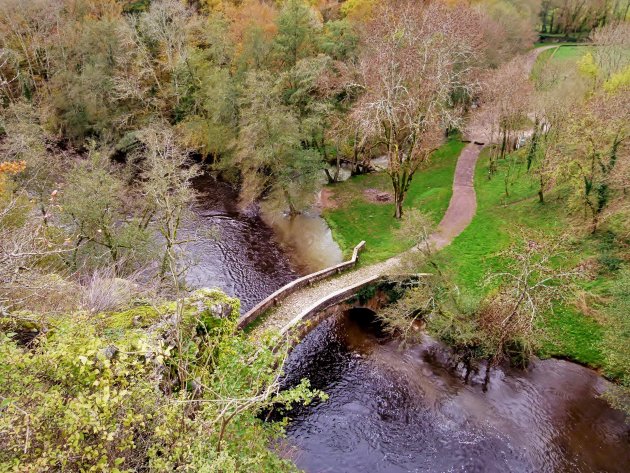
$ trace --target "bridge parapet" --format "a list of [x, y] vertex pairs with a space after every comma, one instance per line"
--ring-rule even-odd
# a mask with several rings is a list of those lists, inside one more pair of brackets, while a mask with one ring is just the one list
[[[387, 287], [392, 287], [398, 285], [414, 286], [422, 279], [433, 276], [431, 273], [417, 273], [404, 275], [399, 274], [394, 276], [382, 275], [376, 275], [328, 295], [304, 310], [279, 331], [284, 338], [290, 334], [295, 344], [321, 322], [329, 317], [344, 311], [352, 307], [367, 307], [375, 311], [391, 302], [390, 296], [382, 293], [387, 293]], [[381, 295], [377, 292], [362, 300], [360, 296], [363, 291], [368, 288], [381, 289]]]
[[260, 302], [246, 313], [239, 318], [238, 323], [238, 328], [243, 329], [252, 323], [261, 315], [269, 309], [277, 305], [288, 296], [305, 287], [354, 267], [358, 261], [360, 251], [365, 247], [365, 241], [361, 241], [354, 249], [351, 259], [336, 265], [302, 277], [295, 280], [282, 287]]
[[[290, 332], [301, 338], [324, 319], [331, 315], [334, 311], [329, 310], [337, 306], [342, 306], [350, 301], [361, 293], [364, 289], [390, 283], [391, 284], [399, 284], [405, 282], [415, 281], [415, 284], [423, 278], [433, 276], [429, 273], [419, 273], [415, 274], [391, 276], [383, 275], [375, 275], [357, 283], [330, 294], [304, 310], [282, 328], [280, 333], [284, 336]], [[375, 303], [380, 306], [390, 302], [389, 298], [385, 296], [385, 300], [380, 300]], [[359, 304], [360, 307], [365, 304]]]

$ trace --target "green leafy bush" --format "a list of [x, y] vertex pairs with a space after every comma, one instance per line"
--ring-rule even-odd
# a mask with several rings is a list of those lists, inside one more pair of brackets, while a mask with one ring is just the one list
[[[283, 423], [265, 423], [257, 417], [262, 409], [308, 401], [317, 394], [304, 383], [290, 391], [280, 391], [278, 380], [284, 351], [273, 337], [256, 344], [235, 329], [239, 302], [215, 290], [200, 290], [187, 299], [149, 310], [145, 307], [123, 313], [96, 316], [83, 313], [61, 316], [47, 322], [48, 329], [26, 348], [18, 343], [14, 333], [2, 333], [0, 339], [0, 471], [50, 471], [113, 472], [136, 471], [286, 471], [294, 468], [291, 463], [278, 457], [268, 446], [281, 435]], [[140, 320], [141, 327], [120, 323], [125, 320]]]

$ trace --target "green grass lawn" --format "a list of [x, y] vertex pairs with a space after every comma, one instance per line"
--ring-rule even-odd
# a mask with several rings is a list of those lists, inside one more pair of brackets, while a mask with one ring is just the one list
[[[371, 263], [384, 260], [410, 248], [414, 242], [401, 240], [394, 231], [399, 227], [399, 222], [394, 219], [394, 203], [373, 203], [363, 194], [366, 189], [375, 189], [386, 192], [391, 192], [391, 182], [386, 173], [375, 173], [354, 177], [344, 182], [328, 186], [332, 193], [337, 208], [325, 210], [323, 216], [331, 227], [335, 239], [341, 247], [345, 255], [349, 255], [356, 244], [363, 240], [367, 243], [360, 260], [364, 264]], [[436, 223], [440, 221], [448, 206], [452, 192], [452, 182], [457, 159], [465, 144], [453, 138], [434, 153], [429, 164], [415, 174], [404, 204], [404, 209], [417, 208], [430, 215]]]
[[[544, 205], [538, 202], [536, 179], [526, 172], [524, 158], [516, 156], [509, 166], [506, 161], [500, 162], [498, 172], [488, 180], [488, 159], [490, 151], [487, 147], [482, 152], [476, 169], [475, 182], [478, 206], [477, 213], [469, 227], [438, 255], [438, 262], [462, 291], [474, 299], [481, 299], [489, 289], [483, 284], [490, 273], [503, 269], [504, 261], [500, 255], [518, 236], [518, 227], [535, 230], [547, 234], [561, 234], [572, 227], [560, 192], [548, 194]], [[402, 241], [394, 234], [399, 224], [393, 217], [394, 205], [369, 202], [364, 195], [365, 189], [376, 189], [389, 192], [391, 185], [387, 174], [379, 173], [355, 177], [345, 182], [331, 186], [337, 208], [324, 211], [324, 216], [333, 230], [333, 235], [348, 254], [357, 242], [365, 239], [368, 245], [362, 256], [363, 265], [380, 261], [406, 250], [412, 246], [412, 241]], [[601, 345], [606, 328], [599, 319], [582, 313], [570, 303], [556, 307], [542, 318], [538, 354], [543, 357], [555, 356], [572, 360], [595, 368], [606, 367]], [[463, 143], [453, 140], [444, 145], [436, 154], [430, 164], [415, 176], [406, 203], [406, 208], [417, 208], [430, 213], [436, 223], [442, 218], [452, 194], [452, 181], [457, 158], [464, 147]], [[605, 235], [573, 238], [570, 257], [573, 264], [613, 254], [616, 250], [603, 250]], [[603, 274], [581, 284], [581, 289], [591, 292], [597, 297], [606, 296], [608, 285], [615, 275]], [[507, 196], [505, 190], [508, 168], [509, 174]]]
[[531, 77], [536, 80], [544, 68], [552, 65], [561, 67], [566, 70], [570, 71], [577, 68], [577, 61], [583, 57], [590, 50], [592, 50], [592, 46], [584, 45], [558, 45], [557, 47], [551, 48], [541, 52], [538, 56], [531, 72]]
[[500, 268], [501, 259], [497, 254], [509, 245], [513, 237], [511, 233], [518, 225], [551, 232], [561, 229], [565, 222], [557, 218], [563, 207], [558, 202], [553, 200], [543, 205], [538, 203], [536, 183], [525, 174], [524, 165], [512, 169], [508, 197], [505, 193], [505, 176], [506, 166], [499, 162], [499, 171], [492, 179], [488, 179], [488, 158], [490, 150], [486, 147], [481, 153], [475, 174], [475, 184], [478, 206], [476, 215], [467, 229], [448, 247], [442, 251], [443, 258], [448, 261], [448, 267], [456, 276], [456, 282], [479, 296], [483, 292], [482, 285], [485, 275]]
[[[509, 197], [504, 190], [507, 166], [505, 162], [499, 163], [499, 171], [492, 179], [488, 180], [488, 149], [483, 149], [476, 171], [475, 183], [478, 205], [477, 213], [470, 226], [439, 254], [440, 263], [449, 273], [456, 284], [475, 299], [481, 298], [488, 289], [483, 285], [487, 275], [502, 269], [502, 258], [497, 255], [518, 237], [516, 232], [519, 226], [551, 234], [561, 234], [571, 227], [564, 205], [557, 194], [548, 195], [545, 205], [538, 202], [536, 182], [526, 172], [524, 162], [512, 166], [511, 175], [516, 178], [509, 187]], [[545, 315], [542, 321], [542, 336], [539, 355], [544, 357], [555, 356], [570, 359], [595, 368], [604, 366], [604, 360], [600, 346], [605, 329], [596, 318], [582, 314], [570, 304], [556, 306], [553, 312]], [[576, 263], [602, 256], [605, 235], [576, 238], [571, 247], [571, 262]], [[611, 274], [603, 274], [595, 279], [581, 283], [582, 289], [597, 295], [605, 295]]]

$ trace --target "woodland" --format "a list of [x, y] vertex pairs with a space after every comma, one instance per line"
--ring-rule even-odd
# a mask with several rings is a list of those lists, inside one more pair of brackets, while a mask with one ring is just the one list
[[[435, 273], [432, 283], [411, 291], [380, 314], [388, 329], [403, 339], [414, 338], [410, 323], [422, 316], [430, 333], [447, 344], [468, 370], [505, 363], [525, 367], [532, 356], [564, 357], [598, 370], [614, 386], [604, 395], [613, 406], [630, 413], [630, 0], [0, 0], [0, 471], [213, 472], [295, 471], [296, 466], [282, 453], [282, 436], [288, 420], [266, 421], [265, 412], [327, 399], [305, 379], [297, 388], [281, 390], [282, 367], [292, 343], [271, 332], [255, 340], [236, 327], [241, 302], [216, 289], [191, 289], [184, 278], [192, 263], [181, 233], [197, 196], [192, 180], [208, 172], [237, 188], [241, 209], [273, 208], [290, 218], [310, 209], [323, 188], [337, 203], [322, 213], [345, 255], [361, 240], [368, 241], [362, 265], [382, 261], [415, 247], [405, 260], [410, 271]], [[447, 206], [456, 159], [471, 134], [485, 142], [476, 172], [477, 215], [465, 232], [440, 253], [424, 244]], [[359, 198], [369, 186], [392, 197], [385, 206]], [[387, 166], [377, 173], [373, 163], [384, 156]], [[354, 177], [341, 183], [346, 168]]]

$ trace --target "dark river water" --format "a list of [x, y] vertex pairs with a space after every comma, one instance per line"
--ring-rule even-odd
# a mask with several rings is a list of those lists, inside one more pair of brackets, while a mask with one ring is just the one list
[[447, 350], [427, 337], [423, 343], [402, 350], [398, 342], [383, 336], [356, 313], [329, 319], [313, 330], [292, 352], [286, 368], [288, 386], [304, 377], [331, 396], [328, 400], [293, 412], [288, 429], [287, 447], [282, 450], [308, 473], [341, 472], [533, 472], [630, 472], [630, 426], [624, 423], [623, 414], [610, 408], [600, 397], [607, 382], [590, 370], [568, 362], [556, 360], [535, 361], [527, 372], [495, 369], [486, 393], [483, 389], [483, 371], [465, 384], [461, 375], [448, 368]]
[[324, 220], [315, 213], [302, 215], [290, 219], [281, 214], [266, 214], [255, 211], [242, 211], [238, 205], [238, 194], [230, 185], [206, 176], [196, 180], [194, 186], [199, 194], [194, 210], [195, 221], [184, 229], [182, 237], [195, 240], [186, 246], [193, 259], [187, 278], [188, 282], [192, 287], [218, 287], [241, 300], [241, 311], [245, 311], [284, 285], [300, 276], [342, 262], [342, 254]]

